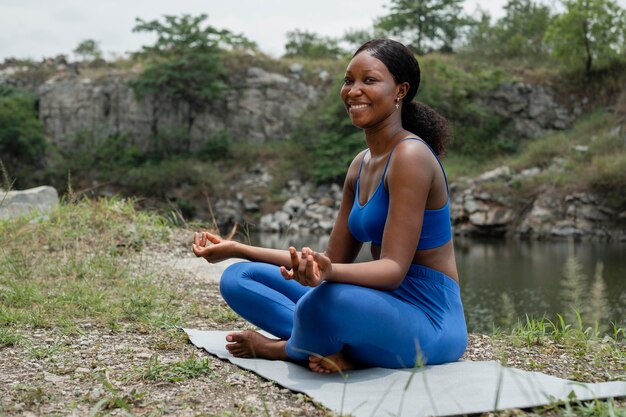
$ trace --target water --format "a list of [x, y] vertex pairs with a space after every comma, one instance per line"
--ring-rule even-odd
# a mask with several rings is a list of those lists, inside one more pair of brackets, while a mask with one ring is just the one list
[[[454, 241], [462, 295], [468, 327], [471, 332], [491, 333], [495, 327], [508, 330], [527, 315], [537, 318], [544, 316], [553, 320], [557, 313], [562, 314], [569, 322], [574, 323], [576, 316], [574, 310], [578, 311], [587, 325], [597, 321], [608, 331], [612, 322], [621, 327], [626, 327], [626, 243], [548, 241], [493, 240], [457, 237]], [[252, 236], [253, 244], [269, 247], [286, 248], [291, 245], [299, 248], [305, 244], [316, 250], [324, 250], [328, 237], [303, 236], [284, 238], [274, 235]], [[370, 261], [369, 248], [364, 247], [356, 262]]]

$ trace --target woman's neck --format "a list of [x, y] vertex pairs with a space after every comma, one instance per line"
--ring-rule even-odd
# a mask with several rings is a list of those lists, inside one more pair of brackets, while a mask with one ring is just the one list
[[370, 151], [371, 156], [377, 156], [386, 154], [402, 139], [407, 136], [407, 132], [400, 123], [394, 123], [390, 124], [385, 124], [370, 128], [365, 130], [365, 137], [367, 145]]

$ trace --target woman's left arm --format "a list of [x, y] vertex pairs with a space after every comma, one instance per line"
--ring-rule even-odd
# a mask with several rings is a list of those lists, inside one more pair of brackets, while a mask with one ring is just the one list
[[[321, 254], [307, 251], [297, 258], [300, 275], [309, 277], [304, 285], [315, 285], [316, 281], [310, 281], [311, 273], [320, 275], [317, 281], [322, 280], [347, 283], [385, 290], [391, 290], [400, 286], [412, 261], [419, 241], [427, 199], [435, 177], [435, 167], [433, 163], [432, 155], [422, 142], [407, 141], [397, 147], [393, 155], [393, 160], [387, 173], [386, 180], [390, 198], [388, 213], [383, 235], [380, 259], [368, 262], [347, 264], [339, 263], [331, 263]], [[313, 260], [316, 265], [310, 265]]]

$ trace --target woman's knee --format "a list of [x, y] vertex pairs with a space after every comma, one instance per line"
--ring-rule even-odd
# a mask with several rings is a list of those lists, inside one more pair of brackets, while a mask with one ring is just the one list
[[346, 284], [325, 282], [313, 289], [299, 300], [296, 306], [296, 315], [310, 318], [316, 321], [322, 321], [326, 318], [331, 321], [334, 320], [336, 315], [340, 314], [349, 298], [346, 293], [352, 286]]
[[220, 292], [226, 301], [232, 296], [237, 294], [241, 291], [243, 279], [246, 279], [246, 265], [250, 262], [238, 262], [227, 267], [222, 274], [219, 284]]

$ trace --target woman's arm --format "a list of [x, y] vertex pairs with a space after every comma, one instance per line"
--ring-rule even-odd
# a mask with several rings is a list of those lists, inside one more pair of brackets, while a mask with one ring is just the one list
[[323, 255], [309, 250], [303, 250], [303, 256], [298, 257], [298, 272], [294, 278], [300, 281], [300, 275], [304, 285], [318, 285], [321, 280], [348, 283], [380, 289], [389, 290], [397, 288], [402, 282], [413, 258], [419, 241], [427, 199], [436, 174], [435, 166], [436, 162], [427, 147], [420, 142], [407, 141], [399, 145], [393, 155], [393, 160], [387, 173], [386, 182], [390, 196], [389, 209], [383, 235], [380, 260], [362, 263], [333, 263]]
[[[292, 267], [292, 256], [288, 250], [273, 249], [253, 246], [230, 240], [222, 239], [208, 232], [203, 232], [195, 235], [193, 250], [196, 256], [203, 257], [210, 263], [216, 263], [231, 258], [240, 258], [282, 266]], [[331, 234], [326, 252], [327, 256], [334, 262], [345, 263], [352, 263], [357, 256], [362, 244], [352, 237], [347, 225], [349, 215], [354, 198], [354, 188], [363, 151], [352, 162], [345, 180], [344, 185], [341, 206]]]
[[[194, 243], [192, 247], [193, 251], [196, 256], [205, 258], [209, 263], [217, 263], [232, 258], [241, 258], [249, 260], [268, 263], [280, 266], [285, 265], [290, 265], [290, 253], [286, 250], [272, 249], [247, 245], [236, 241], [223, 239], [208, 232], [202, 232], [201, 234], [197, 233], [194, 234]], [[209, 247], [206, 243], [210, 243]]]
[[325, 254], [332, 262], [341, 263], [353, 263], [362, 247], [362, 243], [355, 239], [352, 235], [348, 227], [348, 219], [355, 199], [356, 183], [359, 167], [365, 150], [357, 155], [352, 162], [347, 172], [343, 187], [341, 203], [337, 218], [333, 227], [329, 240]]

